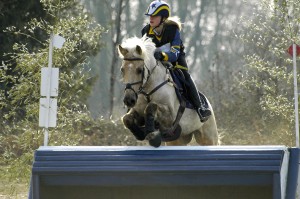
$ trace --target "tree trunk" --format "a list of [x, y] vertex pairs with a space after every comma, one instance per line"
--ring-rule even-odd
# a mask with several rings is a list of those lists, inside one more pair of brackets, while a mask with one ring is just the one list
[[128, 4], [128, 0], [120, 0], [118, 6], [118, 10], [116, 14], [115, 25], [115, 32], [112, 36], [112, 47], [113, 45], [112, 53], [113, 51], [112, 56], [110, 78], [110, 93], [109, 91], [110, 96], [110, 100], [109, 115], [112, 115], [113, 113], [114, 103], [114, 99], [115, 93], [114, 95], [115, 88], [116, 76], [115, 67], [117, 66], [118, 60], [118, 56], [116, 50], [117, 45], [121, 42], [121, 16], [125, 5]]

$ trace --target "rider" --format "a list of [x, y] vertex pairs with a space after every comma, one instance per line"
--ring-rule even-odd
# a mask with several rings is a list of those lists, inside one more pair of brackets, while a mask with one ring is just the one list
[[201, 122], [205, 122], [211, 114], [209, 108], [205, 107], [201, 100], [194, 82], [188, 71], [187, 61], [186, 63], [185, 56], [184, 47], [180, 36], [181, 24], [178, 17], [170, 17], [170, 7], [166, 2], [158, 0], [154, 0], [149, 6], [145, 15], [149, 16], [150, 24], [147, 24], [142, 30], [142, 35], [145, 35], [151, 38], [156, 45], [157, 49], [154, 54], [155, 58], [160, 61], [167, 61], [171, 62], [174, 66], [178, 67], [183, 73], [188, 84], [189, 89], [190, 97], [198, 115], [199, 115]]

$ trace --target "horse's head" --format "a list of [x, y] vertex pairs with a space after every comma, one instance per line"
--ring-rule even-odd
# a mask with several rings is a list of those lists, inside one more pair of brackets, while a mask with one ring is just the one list
[[140, 39], [135, 37], [127, 40], [125, 42], [118, 46], [118, 50], [120, 57], [124, 59], [121, 66], [122, 82], [126, 85], [125, 89], [125, 93], [123, 101], [127, 107], [131, 107], [135, 106], [138, 98], [138, 94], [141, 89], [148, 78], [150, 73], [149, 68], [152, 64], [149, 63], [154, 61], [153, 54], [155, 47], [152, 42], [145, 38]]

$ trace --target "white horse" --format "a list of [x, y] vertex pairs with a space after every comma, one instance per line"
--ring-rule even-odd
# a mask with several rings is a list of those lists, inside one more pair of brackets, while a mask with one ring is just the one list
[[179, 101], [176, 95], [173, 82], [170, 78], [168, 70], [163, 64], [155, 59], [153, 55], [156, 48], [151, 39], [146, 37], [140, 38], [134, 37], [128, 39], [117, 47], [120, 56], [123, 60], [121, 67], [122, 81], [126, 86], [124, 93], [125, 93], [123, 101], [130, 110], [122, 118], [124, 124], [135, 136], [139, 140], [148, 140], [150, 145], [157, 147], [160, 146], [162, 141], [166, 141], [166, 145], [187, 145], [192, 139], [193, 134], [198, 145], [217, 145], [219, 140], [218, 136], [217, 127], [213, 110], [209, 102], [208, 103], [212, 114], [206, 122], [201, 123], [196, 111], [192, 109], [187, 109], [183, 112], [184, 103]]

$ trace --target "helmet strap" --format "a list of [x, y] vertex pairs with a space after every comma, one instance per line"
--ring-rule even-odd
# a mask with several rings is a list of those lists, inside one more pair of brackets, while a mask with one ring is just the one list
[[162, 17], [159, 25], [154, 28], [153, 29], [153, 33], [154, 31], [155, 35], [160, 36], [162, 32], [163, 26], [163, 24], [167, 18], [163, 17], [165, 18]]
[[163, 23], [164, 23], [167, 18], [163, 17], [161, 17], [161, 20], [159, 26]]
[[155, 35], [160, 36], [162, 32], [163, 28], [163, 26], [164, 20], [163, 22], [159, 24], [159, 25], [154, 28], [153, 29], [154, 34], [155, 32]]

